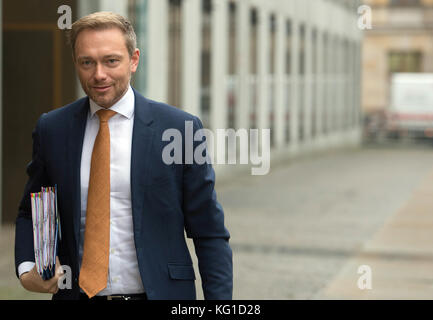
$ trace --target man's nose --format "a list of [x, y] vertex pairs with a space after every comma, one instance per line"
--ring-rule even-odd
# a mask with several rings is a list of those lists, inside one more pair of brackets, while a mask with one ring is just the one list
[[94, 76], [95, 80], [98, 82], [105, 80], [107, 76], [104, 68], [103, 65], [98, 63], [96, 66]]

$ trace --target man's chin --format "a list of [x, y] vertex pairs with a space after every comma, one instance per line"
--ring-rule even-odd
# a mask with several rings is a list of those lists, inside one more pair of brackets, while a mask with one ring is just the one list
[[99, 102], [95, 101], [98, 106], [105, 108], [110, 108], [114, 103], [113, 104], [110, 100], [110, 102], [102, 101]]
[[102, 97], [99, 95], [93, 95], [89, 97], [99, 106], [107, 108], [111, 106], [113, 101], [114, 100], [107, 97]]

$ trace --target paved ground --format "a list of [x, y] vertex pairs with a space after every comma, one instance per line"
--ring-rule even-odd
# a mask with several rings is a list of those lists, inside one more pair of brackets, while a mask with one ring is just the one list
[[[285, 167], [276, 168], [266, 177], [246, 177], [220, 189], [219, 197], [226, 211], [227, 220], [232, 236], [232, 246], [234, 250], [235, 282], [234, 298], [239, 299], [304, 299], [345, 297], [327, 289], [352, 259], [365, 251], [365, 247], [384, 226], [387, 221], [392, 220], [409, 201], [416, 204], [412, 194], [422, 183], [433, 184], [433, 180], [428, 178], [433, 168], [433, 149], [429, 147], [418, 147], [411, 149], [362, 149], [324, 155], [316, 158], [301, 159]], [[403, 261], [393, 259], [393, 244], [397, 253], [400, 249], [397, 242], [391, 242], [379, 252], [384, 256], [380, 261], [393, 262], [393, 269], [403, 268]], [[371, 264], [373, 275], [373, 291], [379, 290], [379, 271], [369, 261], [359, 261], [356, 267], [362, 264]], [[399, 290], [398, 295], [392, 288], [387, 298], [400, 297], [418, 297], [418, 291]], [[350, 282], [352, 288], [358, 279], [357, 268], [348, 270], [344, 279]], [[417, 235], [419, 230], [415, 227], [400, 235], [400, 243]], [[414, 225], [422, 226], [433, 234], [432, 226], [422, 222]], [[425, 234], [426, 246], [433, 248], [432, 238]], [[433, 266], [430, 262], [430, 280], [433, 273]], [[415, 255], [414, 248], [410, 247], [408, 252]], [[433, 212], [433, 205], [425, 207]]]
[[[433, 146], [419, 146], [399, 148], [363, 148], [329, 153], [307, 158], [300, 158], [284, 166], [273, 168], [268, 176], [243, 176], [217, 186], [218, 197], [226, 212], [226, 223], [232, 237], [231, 242], [234, 255], [234, 299], [359, 299], [430, 298], [433, 294], [433, 221], [430, 214], [433, 210], [433, 162]], [[13, 271], [13, 227], [0, 230], [0, 299], [50, 298], [43, 295], [27, 293], [20, 288]], [[360, 290], [356, 285], [360, 276], [357, 272], [360, 265], [370, 265], [372, 273], [372, 290]]]
[[[410, 198], [402, 208], [387, 220], [383, 227], [366, 243], [357, 255], [350, 259], [332, 282], [323, 291], [318, 294], [318, 298], [341, 299], [433, 299], [433, 177], [433, 170], [431, 170], [419, 187], [415, 190]], [[361, 271], [359, 275], [355, 276], [360, 265], [367, 266], [371, 272], [371, 282], [369, 290], [359, 290], [359, 284], [353, 279], [366, 275], [365, 270]]]

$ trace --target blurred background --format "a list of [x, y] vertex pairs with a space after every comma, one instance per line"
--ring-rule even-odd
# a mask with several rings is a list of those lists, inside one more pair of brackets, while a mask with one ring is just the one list
[[[40, 114], [62, 106], [84, 95], [76, 77], [64, 30], [59, 29], [57, 22], [64, 12], [58, 13], [60, 5], [71, 7], [72, 21], [95, 11], [113, 11], [128, 17], [134, 25], [141, 53], [140, 66], [133, 79], [133, 86], [146, 97], [171, 104], [200, 117], [205, 127], [214, 130], [221, 128], [271, 129], [271, 171], [266, 176], [251, 176], [250, 165], [216, 165], [218, 199], [224, 208], [234, 256], [234, 299], [431, 299], [433, 295], [433, 125], [433, 0], [69, 0], [0, 0], [1, 21], [0, 46], [1, 167], [0, 176], [1, 227], [0, 232], [0, 299], [50, 299], [49, 295], [30, 293], [21, 288], [14, 271], [14, 221], [27, 177], [24, 169], [31, 158], [32, 144], [31, 133]], [[196, 267], [198, 295], [202, 299], [199, 274]]]

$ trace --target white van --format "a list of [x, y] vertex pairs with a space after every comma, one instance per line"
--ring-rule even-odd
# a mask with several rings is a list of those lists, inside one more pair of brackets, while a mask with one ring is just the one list
[[433, 73], [396, 73], [392, 75], [390, 91], [390, 106], [386, 113], [386, 131], [388, 136], [401, 137], [424, 137], [433, 138]]

